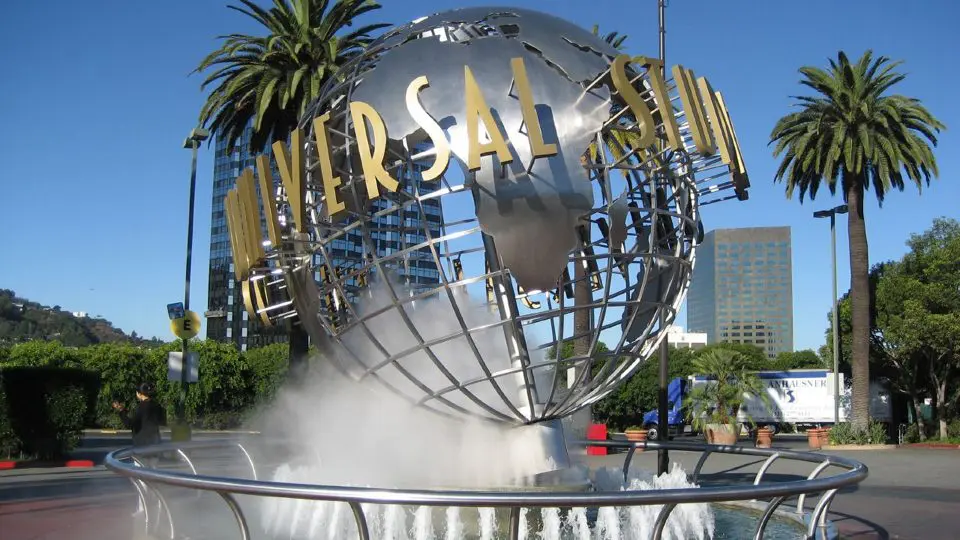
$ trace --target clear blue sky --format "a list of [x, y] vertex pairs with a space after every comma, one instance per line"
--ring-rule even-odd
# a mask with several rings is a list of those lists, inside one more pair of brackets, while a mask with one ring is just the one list
[[[3, 195], [0, 216], [0, 286], [42, 303], [104, 316], [126, 331], [170, 339], [165, 304], [182, 300], [190, 151], [180, 148], [201, 106], [200, 77], [188, 73], [216, 44], [215, 35], [256, 30], [221, 0], [154, 2], [61, 0], [11, 3], [0, 20], [0, 49], [8, 51], [0, 83], [0, 181]], [[806, 2], [670, 0], [668, 9], [667, 61], [691, 67], [725, 93], [753, 183], [750, 202], [710, 206], [704, 213], [706, 228], [790, 225], [793, 235], [795, 348], [817, 348], [822, 342], [830, 300], [830, 260], [828, 224], [811, 218], [812, 211], [840, 203], [825, 192], [814, 202], [785, 201], [782, 187], [771, 182], [776, 165], [766, 141], [776, 119], [789, 110], [789, 96], [799, 93], [797, 67], [810, 64], [822, 65], [841, 48], [856, 57], [866, 49], [907, 62], [902, 69], [910, 75], [897, 91], [921, 99], [948, 127], [936, 151], [942, 175], [921, 198], [913, 188], [890, 195], [882, 211], [871, 201], [867, 210], [871, 262], [900, 257], [909, 234], [924, 230], [936, 216], [959, 217], [960, 181], [960, 107], [956, 106], [960, 80], [954, 55], [960, 48], [956, 22], [960, 16], [960, 4], [952, 0], [927, 0], [915, 3], [887, 0], [810, 0]], [[634, 54], [657, 55], [657, 0], [502, 2], [544, 10], [589, 27], [593, 23], [628, 34], [627, 47]], [[213, 152], [204, 148], [199, 161], [192, 304], [195, 311], [205, 310]], [[385, 0], [386, 6], [366, 20], [400, 23], [456, 5], [485, 5], [475, 1]], [[839, 241], [841, 293], [848, 288], [846, 226], [841, 223]]]

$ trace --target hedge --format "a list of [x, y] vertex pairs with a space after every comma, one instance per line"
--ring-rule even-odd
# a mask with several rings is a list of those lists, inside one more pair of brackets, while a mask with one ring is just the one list
[[78, 444], [84, 427], [93, 422], [96, 401], [100, 387], [100, 376], [95, 372], [73, 368], [4, 366], [0, 371], [0, 385], [3, 398], [0, 404], [0, 447], [7, 456], [21, 455], [39, 459], [52, 459], [64, 456]]
[[[152, 382], [157, 390], [156, 399], [172, 415], [176, 412], [180, 391], [180, 383], [167, 381], [167, 354], [181, 349], [180, 342], [168, 343], [158, 347], [147, 347], [121, 343], [110, 343], [78, 348], [66, 347], [57, 342], [33, 341], [0, 348], [0, 370], [25, 367], [70, 368], [96, 373], [100, 378], [99, 391], [91, 404], [88, 400], [84, 427], [122, 428], [119, 416], [112, 408], [112, 402], [124, 403], [129, 410], [135, 407], [135, 390], [140, 383]], [[241, 352], [231, 343], [195, 340], [190, 342], [190, 349], [200, 354], [199, 382], [191, 384], [186, 402], [187, 420], [197, 428], [238, 428], [252, 409], [272, 399], [285, 379], [288, 365], [288, 347], [283, 343]], [[12, 451], [5, 450], [4, 417], [0, 414], [0, 453]], [[171, 415], [167, 423], [175, 421]]]

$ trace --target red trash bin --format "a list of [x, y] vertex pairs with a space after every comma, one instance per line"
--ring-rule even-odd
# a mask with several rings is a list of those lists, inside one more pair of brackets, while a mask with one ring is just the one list
[[[587, 440], [607, 441], [608, 436], [606, 424], [590, 424], [587, 429]], [[607, 447], [603, 446], [587, 446], [587, 455], [607, 455]]]

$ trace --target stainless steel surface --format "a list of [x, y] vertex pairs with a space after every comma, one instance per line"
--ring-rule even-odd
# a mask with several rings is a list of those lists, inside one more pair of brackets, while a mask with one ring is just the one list
[[652, 537], [655, 539], [661, 539], [663, 531], [670, 514], [676, 507], [678, 503], [669, 503], [664, 505], [658, 515], [654, 525], [654, 529]]
[[[819, 465], [808, 475], [807, 479], [811, 480], [819, 476], [820, 473], [832, 464], [830, 460], [826, 460]], [[806, 494], [799, 494], [798, 501], [796, 510], [798, 514], [803, 511]]]
[[[297, 316], [326, 360], [349, 376], [383, 386], [410, 403], [449, 417], [475, 417], [501, 423], [528, 424], [562, 417], [603, 398], [653, 354], [682, 303], [693, 265], [698, 231], [702, 230], [698, 205], [732, 198], [731, 172], [718, 155], [701, 155], [695, 148], [683, 113], [670, 105], [686, 147], [668, 152], [630, 146], [643, 131], [610, 77], [614, 49], [588, 31], [552, 16], [520, 8], [453, 9], [392, 30], [343, 68], [304, 116], [308, 234], [285, 233], [280, 246], [268, 246], [266, 267], [253, 269], [251, 279], [269, 279], [273, 303], [263, 309], [271, 321]], [[382, 166], [400, 185], [371, 201], [362, 169], [350, 103], [367, 102], [382, 118], [386, 148]], [[499, 131], [507, 142], [511, 159], [504, 168], [495, 154], [482, 157], [478, 171], [469, 171], [466, 65], [495, 123], [477, 130]], [[452, 160], [445, 174], [430, 182], [421, 177], [445, 150], [434, 145], [407, 108], [415, 103], [446, 132]], [[341, 185], [334, 191], [346, 209], [329, 217], [313, 119], [326, 118], [331, 168]], [[520, 94], [528, 85], [545, 145], [557, 145], [557, 156], [532, 159], [534, 146], [525, 127]], [[594, 300], [587, 305], [573, 305], [574, 265], [586, 265]], [[649, 99], [650, 84], [644, 68], [628, 63], [625, 74], [634, 91]], [[574, 336], [573, 308], [590, 311], [590, 334]], [[590, 350], [565, 359], [561, 345], [579, 337], [590, 341]], [[521, 58], [529, 85], [516, 84], [511, 58]], [[422, 76], [429, 82], [411, 100], [406, 85]], [[581, 374], [595, 372], [566, 387], [564, 373], [572, 369]], [[657, 103], [677, 101], [675, 85], [667, 80], [669, 96]], [[608, 342], [608, 351], [598, 351], [601, 331]], [[579, 225], [587, 230], [582, 239], [574, 231]]]
[[[786, 450], [776, 450], [734, 446], [710, 445], [680, 441], [633, 443], [613, 441], [588, 441], [581, 444], [627, 449], [623, 471], [628, 472], [634, 449], [654, 450], [664, 446], [674, 451], [722, 453], [764, 457], [771, 463], [770, 457], [818, 464], [808, 479], [746, 485], [738, 484], [682, 489], [601, 492], [518, 490], [482, 491], [452, 491], [296, 484], [219, 477], [137, 467], [131, 460], [178, 450], [206, 450], [236, 445], [232, 442], [212, 440], [165, 444], [139, 449], [126, 449], [113, 452], [106, 457], [105, 464], [108, 469], [137, 481], [229, 494], [239, 494], [323, 501], [338, 501], [350, 504], [362, 538], [370, 537], [363, 505], [372, 504], [510, 508], [510, 538], [518, 538], [521, 508], [634, 506], [643, 505], [665, 505], [657, 520], [660, 532], [671, 509], [678, 504], [704, 502], [727, 502], [770, 499], [758, 526], [757, 537], [761, 537], [767, 522], [785, 498], [803, 494], [824, 493], [810, 515], [811, 530], [822, 526], [830, 504], [838, 490], [858, 484], [868, 475], [867, 468], [861, 463], [841, 457]], [[844, 471], [825, 478], [816, 478], [828, 463]], [[230, 504], [243, 530], [246, 523], [242, 507]]]
[[775, 453], [766, 459], [757, 473], [754, 480], [754, 485], [759, 485], [762, 480], [763, 476], [773, 463], [775, 461], [780, 457], [780, 452]]
[[772, 499], [767, 505], [759, 520], [756, 532], [754, 536], [754, 540], [762, 540], [764, 535], [765, 530], [768, 523], [775, 513], [778, 507], [782, 504], [786, 497], [780, 496]]
[[218, 492], [218, 493], [228, 506], [236, 518], [240, 532], [240, 536], [241, 540], [250, 540], [250, 534], [248, 524], [241, 508], [232, 494], [228, 492]]

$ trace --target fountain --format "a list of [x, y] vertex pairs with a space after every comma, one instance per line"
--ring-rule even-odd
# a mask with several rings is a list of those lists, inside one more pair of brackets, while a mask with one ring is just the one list
[[[589, 443], [626, 449], [624, 462], [613, 470], [578, 455], [584, 428], [572, 415], [607, 395], [656, 350], [684, 297], [703, 230], [699, 209], [711, 203], [746, 198], [749, 181], [723, 95], [681, 65], [662, 70], [655, 59], [625, 56], [599, 37], [558, 18], [520, 8], [464, 8], [425, 17], [387, 32], [331, 78], [289, 139], [272, 146], [281, 178], [276, 184], [268, 167], [243, 172], [225, 201], [236, 273], [249, 315], [268, 326], [293, 321], [306, 329], [317, 352], [310, 375], [296, 381], [259, 420], [266, 434], [259, 442], [197, 441], [113, 453], [106, 466], [131, 478], [148, 510], [146, 530], [173, 538], [185, 528], [173, 516], [200, 512], [196, 506], [180, 510], [165, 491], [171, 486], [219, 494], [236, 519], [242, 538], [529, 539], [728, 538], [752, 515], [717, 503], [743, 502], [759, 507], [750, 524], [757, 538], [825, 534], [827, 509], [838, 489], [864, 479], [866, 468], [849, 460], [796, 452], [675, 442]], [[699, 486], [699, 474], [708, 456], [723, 453], [765, 457], [753, 485]], [[658, 478], [630, 467], [637, 449], [702, 453], [691, 475], [678, 466]], [[815, 463], [806, 480], [764, 484], [764, 473], [778, 460]], [[199, 455], [212, 449], [245, 458], [246, 470], [227, 467], [211, 475]], [[793, 495], [801, 495], [792, 526], [777, 508]], [[176, 455], [180, 465], [144, 467], [144, 456]], [[804, 513], [803, 495], [823, 493], [812, 512]], [[819, 478], [830, 465], [847, 472]]]

